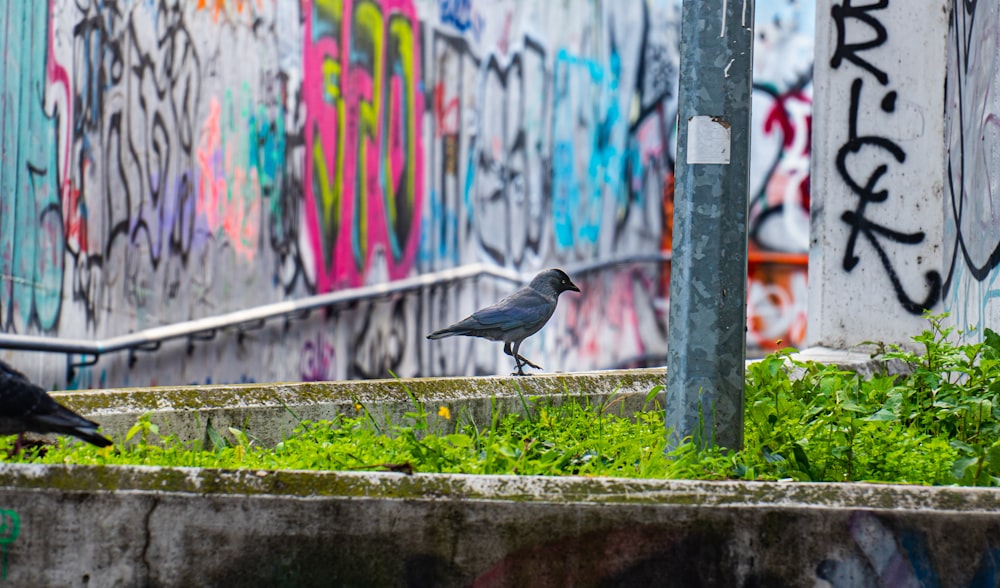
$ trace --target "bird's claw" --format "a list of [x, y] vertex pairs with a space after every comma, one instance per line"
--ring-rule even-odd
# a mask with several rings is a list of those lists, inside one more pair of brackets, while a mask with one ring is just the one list
[[531, 367], [535, 369], [542, 370], [542, 367], [532, 362], [526, 358], [518, 354], [516, 358], [517, 366], [517, 370], [510, 375], [515, 376], [530, 376], [531, 374], [524, 373], [523, 368], [526, 366]]
[[540, 366], [532, 362], [526, 358], [522, 356], [519, 356], [520, 359], [522, 363], [522, 365], [525, 365], [531, 367], [535, 369], [541, 370], [544, 369]]

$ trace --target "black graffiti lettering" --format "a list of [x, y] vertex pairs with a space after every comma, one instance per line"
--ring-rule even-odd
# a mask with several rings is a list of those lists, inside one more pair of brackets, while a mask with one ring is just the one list
[[[932, 271], [925, 273], [925, 282], [929, 290], [923, 301], [916, 301], [907, 294], [896, 270], [892, 259], [885, 250], [882, 239], [905, 245], [915, 245], [925, 241], [924, 231], [905, 233], [872, 221], [866, 215], [868, 204], [885, 202], [889, 196], [889, 189], [878, 189], [879, 182], [889, 170], [890, 162], [877, 165], [866, 178], [859, 178], [848, 168], [847, 161], [849, 156], [857, 154], [867, 147], [883, 152], [900, 165], [906, 161], [906, 153], [897, 143], [885, 137], [859, 134], [858, 119], [864, 80], [857, 78], [852, 84], [848, 120], [848, 139], [837, 152], [836, 168], [841, 178], [858, 198], [857, 207], [852, 211], [845, 211], [840, 219], [851, 227], [844, 254], [843, 269], [850, 272], [862, 261], [856, 253], [858, 239], [862, 234], [874, 249], [894, 289], [897, 299], [907, 312], [919, 314], [936, 304], [940, 297], [942, 279], [939, 272]], [[896, 92], [890, 91], [881, 99], [880, 107], [885, 113], [895, 112]]]
[[408, 328], [407, 315], [409, 311], [405, 299], [400, 298], [387, 303], [379, 301], [362, 304], [363, 312], [358, 331], [354, 337], [353, 361], [349, 365], [348, 377], [354, 379], [384, 378], [400, 372], [407, 352], [408, 343], [414, 339]]
[[[849, 61], [871, 73], [882, 85], [888, 84], [888, 74], [859, 55], [862, 52], [880, 47], [887, 41], [888, 37], [886, 28], [877, 18], [869, 13], [876, 10], [881, 10], [888, 7], [888, 0], [880, 0], [876, 3], [859, 6], [852, 5], [852, 0], [844, 0], [844, 4], [834, 5], [830, 10], [837, 29], [837, 41], [835, 51], [830, 63], [832, 68], [839, 68], [845, 58]], [[874, 37], [861, 42], [847, 43], [847, 22], [851, 19], [864, 23], [871, 29]]]
[[919, 314], [932, 307], [939, 301], [942, 282], [940, 273], [936, 271], [927, 272], [924, 277], [928, 292], [923, 301], [915, 301], [906, 293], [892, 261], [879, 240], [879, 236], [883, 236], [895, 242], [906, 244], [918, 244], [926, 238], [924, 232], [902, 233], [870, 221], [863, 217], [863, 203], [857, 212], [845, 211], [840, 218], [853, 228], [843, 263], [844, 270], [851, 271], [860, 260], [854, 253], [854, 247], [859, 233], [865, 237], [875, 250], [895, 291], [897, 299], [907, 312]]
[[898, 144], [884, 137], [868, 135], [862, 136], [858, 134], [858, 112], [863, 81], [859, 78], [854, 80], [851, 91], [851, 98], [849, 108], [848, 140], [838, 151], [836, 164], [839, 174], [853, 191], [862, 197], [862, 202], [881, 202], [886, 200], [888, 196], [888, 190], [875, 191], [879, 179], [888, 171], [888, 166], [883, 164], [877, 167], [866, 181], [864, 186], [860, 185], [847, 168], [847, 156], [853, 153], [857, 153], [867, 146], [871, 146], [887, 151], [897, 162], [904, 163], [906, 155]]
[[[921, 231], [906, 233], [875, 222], [866, 216], [869, 204], [885, 202], [890, 197], [888, 188], [879, 189], [879, 182], [888, 173], [890, 166], [904, 163], [907, 155], [900, 145], [884, 136], [859, 134], [858, 121], [864, 82], [859, 76], [852, 82], [848, 118], [848, 137], [837, 153], [836, 168], [840, 177], [858, 198], [856, 209], [845, 211], [840, 219], [851, 228], [845, 248], [843, 270], [851, 272], [862, 260], [856, 252], [859, 236], [863, 236], [875, 251], [894, 289], [898, 302], [910, 313], [918, 314], [931, 307], [941, 299], [941, 274], [936, 271], [927, 272], [924, 277], [929, 291], [922, 301], [916, 301], [906, 292], [895, 267], [893, 258], [886, 252], [885, 241], [906, 245], [916, 245], [923, 242], [926, 235]], [[887, 30], [873, 13], [888, 7], [888, 0], [882, 0], [864, 5], [853, 5], [850, 0], [831, 7], [831, 13], [837, 28], [837, 41], [830, 64], [835, 70], [846, 60], [865, 70], [884, 86], [889, 82], [888, 74], [860, 54], [878, 48], [888, 40]], [[878, 162], [866, 177], [859, 177], [848, 168], [848, 158], [863, 151], [886, 154], [890, 159], [883, 163]], [[884, 113], [894, 113], [898, 94], [891, 89], [883, 95], [879, 105]], [[848, 23], [859, 23], [871, 32], [863, 41], [848, 42], [849, 33], [858, 38], [857, 31]]]

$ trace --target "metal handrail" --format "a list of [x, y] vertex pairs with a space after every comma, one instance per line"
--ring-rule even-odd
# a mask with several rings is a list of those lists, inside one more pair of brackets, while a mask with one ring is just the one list
[[[480, 263], [475, 263], [384, 283], [353, 288], [258, 306], [223, 314], [146, 329], [136, 332], [100, 340], [23, 335], [0, 333], [0, 348], [5, 349], [63, 353], [67, 354], [67, 378], [72, 379], [75, 368], [95, 364], [101, 355], [119, 351], [154, 351], [165, 341], [186, 338], [191, 342], [201, 339], [211, 339], [217, 331], [227, 328], [262, 324], [268, 320], [306, 314], [312, 310], [361, 300], [367, 300], [456, 281], [484, 277], [491, 277], [517, 284], [525, 284], [531, 277], [516, 271]], [[577, 265], [567, 268], [569, 274], [585, 274], [616, 265], [670, 261], [670, 254], [666, 253], [625, 256], [614, 259]], [[90, 356], [89, 360], [72, 362], [72, 354]]]

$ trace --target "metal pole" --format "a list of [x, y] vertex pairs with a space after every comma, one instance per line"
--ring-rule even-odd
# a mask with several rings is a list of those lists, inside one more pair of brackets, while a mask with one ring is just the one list
[[750, 106], [751, 102], [754, 0], [684, 0], [682, 14], [677, 160], [669, 326], [666, 413], [668, 448], [676, 447], [686, 436], [702, 447], [714, 445], [737, 449], [743, 445], [743, 403], [746, 345], [747, 232]]

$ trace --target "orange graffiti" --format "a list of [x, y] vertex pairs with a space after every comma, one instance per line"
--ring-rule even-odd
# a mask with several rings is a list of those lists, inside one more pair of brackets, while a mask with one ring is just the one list
[[[230, 13], [234, 8], [237, 14], [243, 14], [244, 8], [251, 3], [251, 0], [212, 0], [212, 16], [217, 22], [221, 14], [225, 11]], [[196, 8], [202, 10], [208, 8], [209, 0], [198, 0]], [[255, 3], [258, 9], [262, 8], [262, 0], [256, 0]]]

